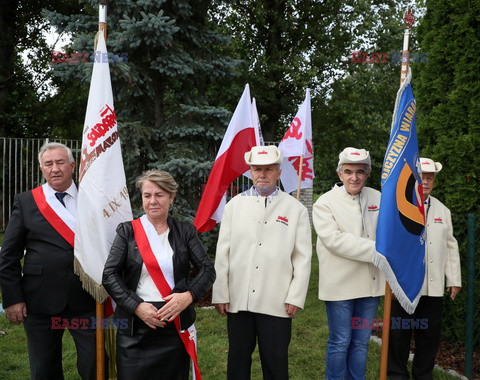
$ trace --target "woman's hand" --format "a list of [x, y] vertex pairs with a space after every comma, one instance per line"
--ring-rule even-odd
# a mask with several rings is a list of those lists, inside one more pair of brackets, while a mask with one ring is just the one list
[[160, 320], [166, 320], [169, 322], [173, 321], [178, 315], [190, 305], [193, 301], [193, 297], [189, 290], [182, 293], [173, 293], [168, 296], [164, 298], [167, 303], [163, 307], [156, 312]]
[[166, 324], [165, 322], [160, 320], [157, 313], [158, 309], [150, 303], [145, 302], [141, 302], [134, 311], [137, 316], [148, 326], [153, 329], [156, 329], [158, 326], [163, 328]]

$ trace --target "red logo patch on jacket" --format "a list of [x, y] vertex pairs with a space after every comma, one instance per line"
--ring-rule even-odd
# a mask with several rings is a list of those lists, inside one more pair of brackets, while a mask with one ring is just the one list
[[443, 225], [443, 221], [442, 218], [434, 218], [434, 223], [442, 223]]
[[285, 216], [278, 216], [276, 222], [279, 222], [287, 226], [288, 226], [288, 218]]
[[371, 205], [367, 207], [369, 212], [375, 211], [379, 211], [379, 207], [376, 205]]

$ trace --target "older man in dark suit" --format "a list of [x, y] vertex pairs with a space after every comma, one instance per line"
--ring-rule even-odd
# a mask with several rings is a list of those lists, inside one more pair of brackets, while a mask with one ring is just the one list
[[[38, 156], [42, 173], [46, 181], [44, 185], [15, 196], [13, 211], [5, 233], [2, 249], [0, 253], [0, 283], [6, 316], [12, 322], [17, 324], [24, 323], [27, 339], [32, 379], [63, 379], [62, 360], [62, 338], [65, 328], [69, 328], [77, 349], [77, 364], [79, 373], [82, 379], [95, 379], [95, 329], [91, 328], [91, 323], [95, 321], [95, 301], [82, 287], [80, 280], [73, 272], [74, 253], [73, 251], [77, 189], [72, 177], [75, 170], [75, 163], [70, 149], [63, 144], [55, 143], [47, 143], [41, 149]], [[23, 269], [21, 263], [24, 258]]]

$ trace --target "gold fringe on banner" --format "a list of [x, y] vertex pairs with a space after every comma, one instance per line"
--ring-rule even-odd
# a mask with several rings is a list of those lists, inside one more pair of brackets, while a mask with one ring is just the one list
[[101, 303], [105, 301], [108, 296], [108, 294], [102, 285], [97, 283], [89, 276], [85, 272], [77, 259], [78, 258], [74, 258], [74, 273], [78, 275], [82, 283], [82, 287], [94, 298], [96, 302]]

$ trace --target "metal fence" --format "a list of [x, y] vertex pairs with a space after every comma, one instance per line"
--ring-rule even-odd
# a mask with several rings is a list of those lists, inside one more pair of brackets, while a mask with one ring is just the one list
[[10, 215], [12, 211], [13, 201], [15, 194], [29, 190], [42, 184], [43, 180], [39, 167], [37, 155], [42, 145], [47, 142], [59, 142], [63, 143], [71, 148], [77, 163], [80, 153], [81, 141], [75, 140], [63, 140], [8, 138], [0, 137], [0, 155], [1, 159], [0, 168], [0, 231], [4, 231]]
[[[77, 164], [75, 177], [78, 175], [78, 166], [80, 156], [81, 144], [81, 140], [49, 139], [32, 139], [10, 138], [0, 137], [0, 156], [2, 159], [0, 166], [0, 232], [4, 231], [11, 213], [15, 194], [29, 190], [40, 185], [44, 182], [39, 167], [37, 156], [42, 145], [47, 142], [60, 142], [66, 145], [71, 149]], [[229, 188], [227, 193], [228, 197], [235, 196], [251, 186], [251, 180], [241, 175]], [[305, 204], [309, 211], [311, 218], [312, 196], [312, 189], [302, 189], [300, 201]], [[266, 145], [274, 144], [274, 142], [265, 142]]]

